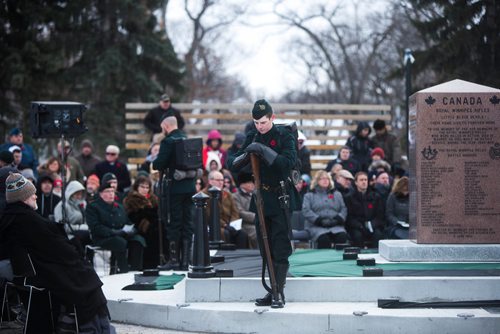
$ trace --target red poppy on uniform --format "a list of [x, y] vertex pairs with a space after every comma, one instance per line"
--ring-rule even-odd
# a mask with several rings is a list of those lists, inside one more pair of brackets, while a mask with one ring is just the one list
[[368, 203], [367, 207], [369, 208], [367, 209], [373, 209], [373, 204], [372, 203]]
[[275, 147], [276, 145], [276, 140], [272, 139], [269, 144], [271, 147]]
[[329, 199], [333, 199], [334, 197], [334, 195], [333, 194], [329, 194], [328, 197]]

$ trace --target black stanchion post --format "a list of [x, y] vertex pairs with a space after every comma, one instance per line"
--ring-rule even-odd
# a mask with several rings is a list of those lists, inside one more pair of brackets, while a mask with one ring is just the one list
[[211, 186], [208, 190], [211, 199], [210, 208], [210, 218], [209, 216], [210, 232], [209, 234], [210, 238], [210, 248], [214, 249], [218, 249], [223, 242], [225, 241], [221, 240], [220, 227], [220, 211], [218, 203], [221, 195], [221, 190], [215, 186]]
[[210, 259], [208, 237], [207, 223], [205, 219], [204, 208], [206, 208], [209, 196], [201, 192], [199, 192], [192, 197], [195, 207], [195, 231], [194, 236], [193, 259], [193, 264], [189, 267], [188, 278], [204, 278], [215, 277], [215, 272], [211, 264]]
[[[211, 199], [210, 206], [210, 215], [209, 219], [210, 229], [210, 249], [223, 249], [224, 242], [221, 238], [220, 213], [220, 209], [218, 204], [221, 194], [221, 190], [215, 186], [211, 186], [208, 190]], [[212, 255], [211, 258], [211, 263], [217, 263], [225, 261], [225, 257], [221, 255]]]

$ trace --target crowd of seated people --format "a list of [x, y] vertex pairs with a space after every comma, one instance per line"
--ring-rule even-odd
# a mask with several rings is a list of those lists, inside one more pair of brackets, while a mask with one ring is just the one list
[[[99, 246], [112, 251], [112, 260], [117, 263], [116, 272], [154, 268], [158, 265], [160, 251], [158, 240], [158, 198], [154, 191], [158, 178], [158, 171], [154, 171], [151, 166], [159, 151], [159, 142], [152, 143], [145, 160], [134, 180], [130, 177], [127, 165], [119, 159], [120, 149], [114, 145], [107, 145], [104, 160], [94, 154], [92, 142], [87, 139], [81, 142], [80, 152], [74, 157], [68, 142], [58, 146], [58, 154], [47, 159], [39, 166], [36, 160], [34, 175], [37, 192], [37, 211], [45, 218], [55, 223], [63, 221], [60, 191], [64, 174], [66, 190], [65, 229], [68, 236], [82, 250], [87, 245]], [[360, 123], [356, 132], [339, 151], [338, 157], [329, 162], [326, 171], [304, 173], [296, 186], [303, 202], [302, 211], [306, 223], [305, 227], [317, 248], [328, 248], [337, 243], [348, 243], [364, 247], [378, 247], [378, 241], [384, 238], [408, 238], [408, 191], [407, 178], [400, 179], [401, 173], [396, 175], [391, 168], [399, 163], [401, 158], [393, 137], [388, 132], [383, 121], [375, 121], [377, 135], [370, 137], [371, 129], [367, 123]], [[222, 147], [222, 135], [214, 129], [207, 138], [203, 153], [204, 165], [203, 175], [196, 180], [196, 191], [204, 191], [213, 186], [220, 188], [220, 223], [224, 240], [235, 244], [237, 248], [257, 248], [257, 236], [253, 224], [254, 214], [248, 210], [254, 187], [251, 174], [240, 175], [228, 172], [224, 165], [227, 155], [233, 153], [243, 141], [244, 135], [238, 132], [228, 153]], [[15, 168], [23, 164], [21, 155], [16, 163], [8, 149], [0, 152], [2, 164]], [[61, 161], [61, 154], [64, 148], [66, 164]], [[301, 135], [301, 145], [305, 146], [305, 136]], [[373, 143], [381, 143], [388, 152]], [[241, 225], [230, 223], [242, 219]]]

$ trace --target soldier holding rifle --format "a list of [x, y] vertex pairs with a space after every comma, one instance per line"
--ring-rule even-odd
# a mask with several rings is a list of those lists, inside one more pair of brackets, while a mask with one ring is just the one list
[[[228, 167], [236, 173], [247, 166], [252, 159], [252, 169], [256, 186], [256, 191], [251, 203], [250, 210], [256, 213], [255, 222], [259, 239], [259, 245], [263, 259], [263, 284], [268, 292], [264, 297], [256, 300], [256, 306], [270, 306], [274, 308], [281, 308], [285, 304], [284, 289], [289, 264], [288, 259], [292, 252], [289, 235], [290, 227], [288, 219], [290, 212], [299, 208], [299, 199], [290, 175], [297, 162], [297, 153], [296, 144], [290, 131], [281, 126], [276, 126], [273, 122], [275, 118], [271, 105], [265, 100], [256, 101], [252, 110], [252, 115], [256, 130], [249, 131], [243, 144], [236, 154], [228, 160]], [[264, 266], [267, 266], [272, 288], [269, 288], [264, 282]]]

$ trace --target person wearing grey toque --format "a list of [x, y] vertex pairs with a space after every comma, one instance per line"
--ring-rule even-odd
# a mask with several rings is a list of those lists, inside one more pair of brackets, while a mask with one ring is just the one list
[[[30, 313], [27, 325], [27, 333], [47, 333], [52, 332], [51, 312], [48, 303], [48, 291], [50, 291], [52, 310], [52, 315], [56, 319], [75, 307], [78, 317], [78, 321], [81, 330], [90, 327], [99, 328], [98, 333], [111, 333], [106, 299], [101, 289], [102, 283], [90, 264], [84, 261], [74, 246], [70, 243], [63, 230], [56, 224], [51, 223], [37, 213], [36, 192], [35, 186], [19, 173], [12, 173], [5, 179], [7, 204], [3, 215], [0, 221], [0, 244], [7, 245], [7, 251], [15, 274], [25, 276], [24, 283], [46, 289], [43, 291], [36, 291], [30, 303]], [[28, 308], [28, 294], [20, 294], [23, 304]], [[55, 328], [58, 333], [60, 328]]]

